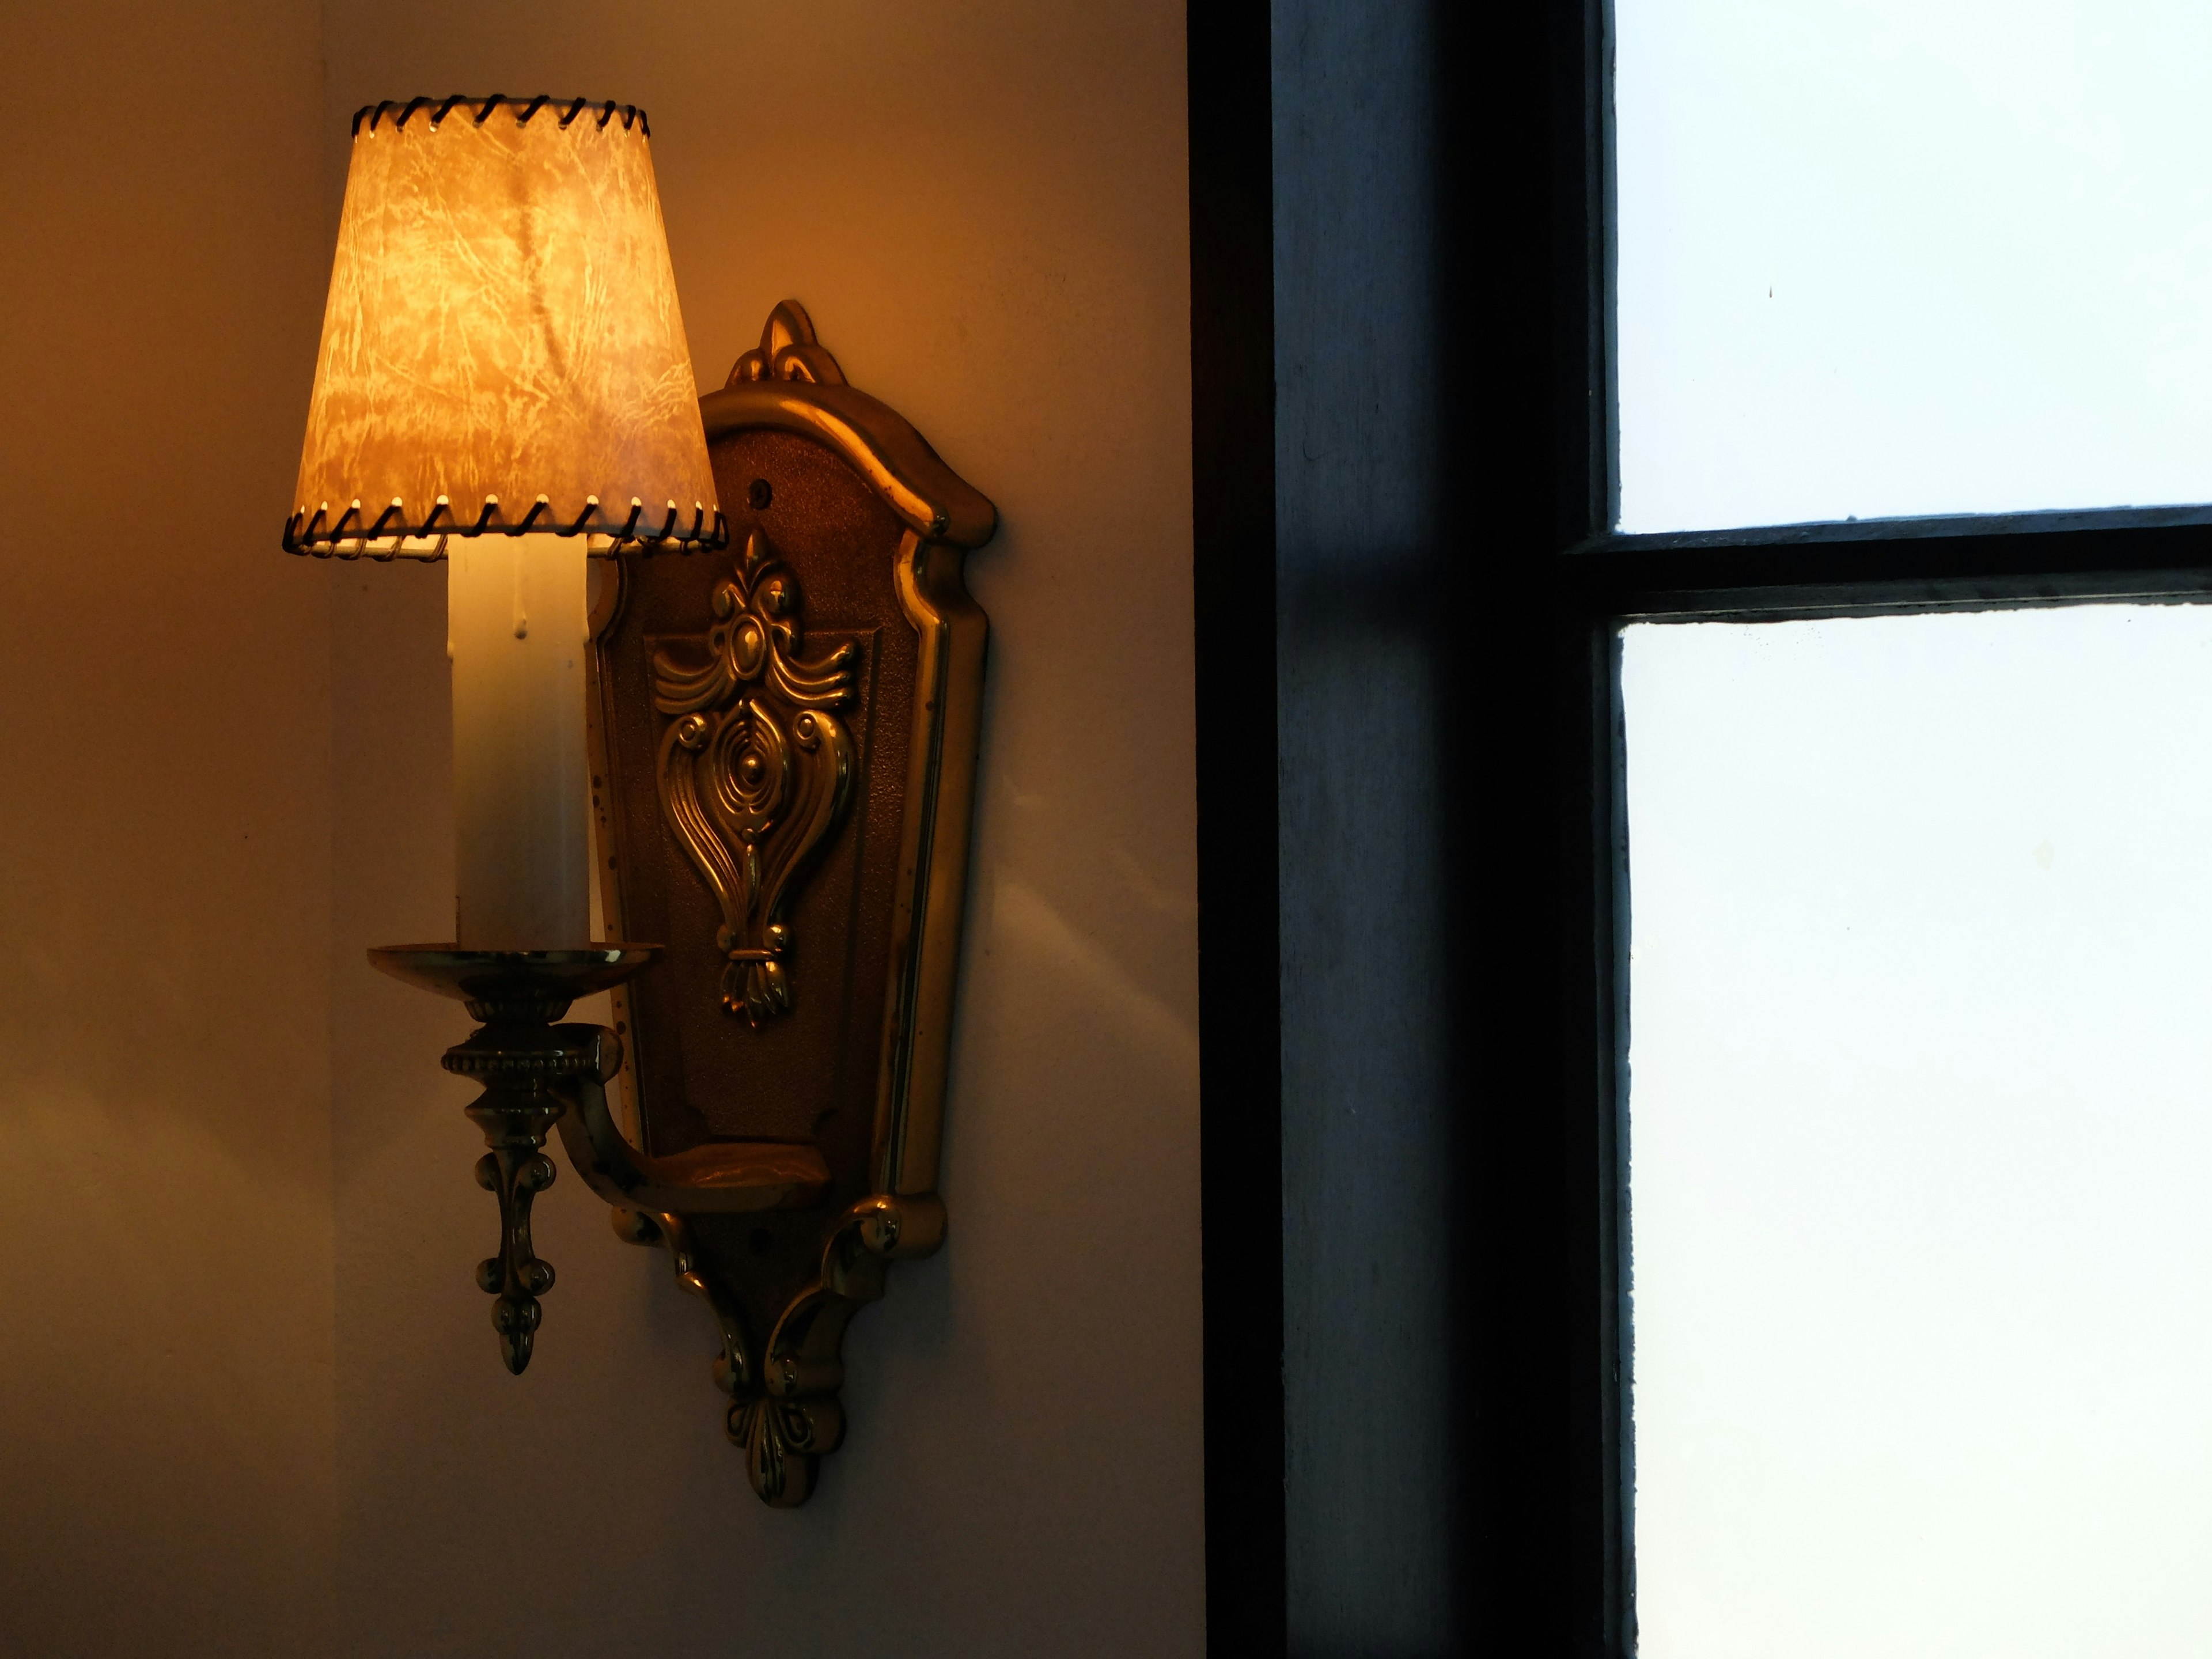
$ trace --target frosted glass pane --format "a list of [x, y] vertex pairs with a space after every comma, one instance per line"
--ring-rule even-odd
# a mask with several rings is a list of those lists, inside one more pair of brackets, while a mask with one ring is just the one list
[[2212, 501], [2212, 27], [2204, 0], [1614, 0], [1621, 528], [1646, 531], [1893, 515]]
[[2105, 608], [1772, 625], [1637, 626], [1624, 640], [1632, 896], [1631, 1159], [1635, 1553], [1643, 1659], [2062, 1659], [2212, 1654], [2202, 1585], [2212, 1545], [2212, 609]]

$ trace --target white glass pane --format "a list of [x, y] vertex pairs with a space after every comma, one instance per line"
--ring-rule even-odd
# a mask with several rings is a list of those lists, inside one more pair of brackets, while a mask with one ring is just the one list
[[2212, 1553], [2212, 609], [2116, 607], [1768, 625], [1637, 626], [1624, 640], [1632, 898], [1631, 1158], [1635, 1554], [1643, 1659], [2065, 1659], [2212, 1654], [2203, 1586]]
[[1891, 515], [2197, 502], [2212, 498], [2212, 8], [2203, 0], [1615, 0], [1619, 373], [1622, 529], [1647, 531]]

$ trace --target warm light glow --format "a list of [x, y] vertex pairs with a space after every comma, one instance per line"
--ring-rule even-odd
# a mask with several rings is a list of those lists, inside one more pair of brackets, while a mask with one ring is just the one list
[[299, 539], [474, 527], [494, 497], [493, 525], [515, 528], [545, 499], [531, 527], [654, 535], [676, 534], [714, 534], [717, 507], [643, 120], [587, 105], [563, 126], [570, 104], [501, 105], [480, 121], [481, 103], [459, 102], [434, 124], [435, 106], [361, 118], [354, 144], [297, 493]]
[[447, 535], [454, 751], [458, 944], [470, 949], [566, 948], [586, 943], [589, 924], [583, 669], [586, 534], [720, 542], [724, 538], [641, 112], [623, 106], [543, 100], [386, 104], [358, 118], [289, 547], [319, 551], [372, 538]]

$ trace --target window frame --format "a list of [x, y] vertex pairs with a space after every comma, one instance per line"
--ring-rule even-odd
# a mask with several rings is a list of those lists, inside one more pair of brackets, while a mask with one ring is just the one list
[[2212, 599], [2212, 507], [2201, 504], [2096, 511], [2063, 510], [1830, 521], [1666, 533], [1621, 534], [1610, 526], [1618, 505], [1618, 405], [1613, 369], [1613, 295], [1611, 0], [1553, 0], [1553, 131], [1577, 130], [1579, 173], [1553, 160], [1554, 216], [1589, 228], [1551, 272], [1555, 304], [1583, 313], [1586, 354], [1559, 353], [1551, 369], [1554, 408], [1603, 406], [1580, 434], [1563, 429], [1561, 447], [1591, 457], [1590, 499], [1605, 502], [1579, 536], [1555, 529], [1548, 568], [1558, 605], [1571, 627], [1610, 641], [1603, 678], [1558, 692], [1607, 709], [1606, 741], [1584, 757], [1586, 783], [1607, 839], [1589, 845], [1596, 868], [1586, 927], [1571, 900], [1562, 904], [1562, 950], [1577, 972], [1606, 987], [1606, 1017], [1591, 1022], [1583, 1045], [1604, 1047], [1603, 1084], [1567, 1085], [1565, 1105], [1599, 1124], [1592, 1141], [1613, 1195], [1601, 1223], [1606, 1261], [1595, 1316], [1559, 1358], [1578, 1376], [1601, 1370], [1600, 1423], [1583, 1425], [1593, 1446], [1569, 1460], [1596, 1474], [1604, 1492], [1580, 1493], [1571, 1507], [1577, 1559], [1604, 1565], [1559, 1589], [1560, 1607], [1582, 1638], [1564, 1650], [1627, 1658], [1636, 1651], [1632, 1402], [1632, 1358], [1627, 1300], [1629, 1100], [1627, 1097], [1629, 873], [1619, 636], [1625, 625], [1645, 622], [1753, 622]]
[[[1449, 1327], [1455, 1431], [1437, 1450], [1452, 1480], [1451, 1650], [1625, 1659], [1635, 1650], [1624, 1267], [1627, 876], [1618, 633], [1635, 620], [1759, 620], [2212, 597], [2212, 507], [1864, 521], [1655, 535], [1614, 533], [1610, 0], [1517, 0], [1491, 9], [1430, 0], [1437, 88], [1430, 252], [1443, 303], [1430, 338], [1444, 388], [1431, 470], [1453, 504], [1434, 560], [1365, 584], [1361, 602], [1422, 620], [1434, 653], [1442, 777], [1436, 830], [1450, 854], [1436, 908], [1455, 948], [1443, 994], [1455, 1202], [1449, 1218], [1408, 1215], [1403, 1224], [1453, 1256], [1450, 1305], [1419, 1310]], [[1278, 165], [1268, 0], [1189, 0], [1194, 637], [1198, 726], [1202, 1257], [1209, 1647], [1224, 1654], [1308, 1651], [1285, 1620], [1285, 1228], [1280, 808], [1277, 688], [1275, 204], [1305, 185]]]
[[[1556, 1266], [1541, 1281], [1552, 1310], [1522, 1315], [1552, 1374], [1566, 1382], [1571, 1415], [1541, 1450], [1491, 1449], [1492, 1462], [1528, 1484], [1544, 1463], [1571, 1488], [1555, 1509], [1550, 1560], [1528, 1559], [1519, 1587], [1472, 1563], [1497, 1589], [1496, 1607], [1535, 1651], [1628, 1656], [1635, 1651], [1631, 1358], [1626, 1298], [1628, 852], [1619, 631], [1635, 622], [1758, 621], [2212, 598], [2212, 508], [2203, 505], [1826, 522], [1658, 534], [1617, 533], [1618, 409], [1614, 380], [1611, 6], [1604, 0], [1554, 0], [1543, 7], [1547, 73], [1526, 120], [1547, 134], [1545, 269], [1530, 273], [1553, 320], [1546, 360], [1525, 364], [1524, 395], [1553, 410], [1547, 476], [1558, 504], [1542, 540], [1540, 582], [1560, 634], [1551, 689], [1557, 735], [1549, 779], [1562, 855], [1553, 909], [1559, 1029], [1553, 1060], [1566, 1202], [1515, 1201], [1492, 1176], [1482, 1188], [1515, 1216], [1514, 1229], [1553, 1238]], [[1535, 240], [1534, 204], [1522, 197], [1522, 234]], [[1519, 1502], [1535, 1507], [1543, 1499], [1524, 1483]]]

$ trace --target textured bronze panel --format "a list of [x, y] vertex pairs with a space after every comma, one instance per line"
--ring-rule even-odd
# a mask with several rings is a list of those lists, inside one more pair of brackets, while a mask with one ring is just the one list
[[[720, 1139], [779, 1139], [817, 1144], [834, 1176], [823, 1206], [833, 1215], [866, 1194], [916, 661], [916, 632], [902, 614], [891, 574], [905, 528], [862, 477], [823, 445], [787, 433], [754, 429], [720, 437], [709, 447], [723, 501], [735, 502], [728, 553], [625, 559], [623, 609], [602, 641], [607, 762], [622, 785], [610, 798], [623, 926], [610, 932], [664, 942], [665, 956], [627, 988], [626, 1039], [635, 1068], [634, 1100], [645, 1151], [662, 1156]], [[653, 709], [650, 663], [656, 648], [703, 655], [713, 587], [729, 576], [756, 529], [796, 574], [808, 648], [815, 655], [848, 641], [858, 647], [854, 702], [842, 712], [856, 749], [854, 798], [786, 908], [792, 932], [790, 1012], [757, 1027], [726, 1009], [714, 993], [725, 963], [715, 940], [723, 919], [716, 897], [666, 826], [651, 780], [667, 718]], [[820, 1253], [821, 1211], [768, 1218], [698, 1218], [699, 1243], [744, 1304], [753, 1331], [763, 1334]], [[765, 507], [752, 507], [757, 480], [769, 485]]]
[[[991, 535], [996, 514], [896, 413], [849, 386], [796, 306], [786, 304], [722, 391], [702, 398], [713, 470], [731, 532], [726, 552], [623, 556], [594, 620], [593, 783], [609, 936], [654, 941], [664, 954], [614, 994], [629, 1061], [623, 1083], [646, 1159], [700, 1156], [756, 1173], [784, 1170], [776, 1146], [818, 1156], [828, 1182], [763, 1187], [775, 1206], [653, 1186], [665, 1210], [633, 1198], [616, 1218], [622, 1237], [668, 1246], [680, 1281], [711, 1304], [725, 1341], [716, 1379], [732, 1395], [727, 1422], [761, 1496], [784, 1506], [805, 1500], [817, 1461], [842, 1435], [842, 1333], [858, 1306], [880, 1294], [888, 1261], [938, 1248], [945, 1213], [933, 1190], [975, 771], [985, 622], [962, 583], [963, 552]], [[775, 761], [781, 732], [806, 739], [795, 712], [809, 697], [851, 740], [850, 788], [783, 886], [781, 911], [748, 910], [732, 928], [725, 896], [774, 890], [742, 874], [750, 826], [768, 820], [737, 799]], [[758, 690], [759, 763], [693, 726], [705, 763], [668, 782], [659, 761], [708, 681], [726, 709], [738, 679]], [[781, 635], [793, 672], [778, 703], [774, 667], [729, 629], [747, 618]], [[819, 756], [792, 798], [821, 823]], [[760, 829], [763, 866], [793, 843], [785, 827]], [[687, 678], [678, 669], [715, 661], [708, 634], [720, 625], [725, 672]], [[750, 964], [767, 956], [780, 970], [767, 990]], [[593, 1182], [622, 1206], [619, 1180]]]
[[[620, 779], [612, 850], [621, 890], [622, 932], [663, 943], [666, 955], [629, 988], [647, 1152], [666, 1154], [714, 1138], [801, 1139], [869, 1135], [912, 703], [916, 642], [890, 578], [904, 528], [855, 473], [819, 445], [780, 432], [747, 431], [718, 440], [709, 452], [734, 511], [731, 552], [625, 560], [623, 610], [603, 641], [608, 762]], [[713, 587], [728, 578], [756, 529], [796, 575], [807, 648], [816, 656], [844, 642], [856, 646], [855, 701], [841, 712], [856, 750], [854, 799], [789, 899], [791, 1010], [757, 1028], [696, 988], [718, 983], [724, 961], [715, 941], [723, 920], [716, 896], [667, 828], [650, 781], [668, 718], [653, 709], [650, 663], [657, 649], [703, 657]], [[748, 492], [757, 479], [771, 486], [769, 506], [752, 508]]]

